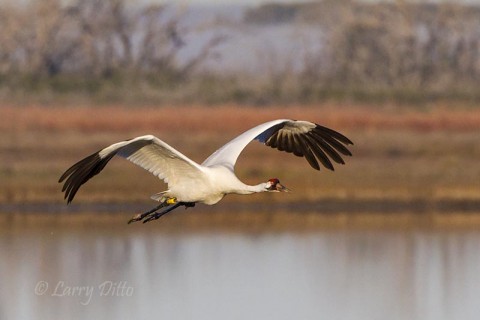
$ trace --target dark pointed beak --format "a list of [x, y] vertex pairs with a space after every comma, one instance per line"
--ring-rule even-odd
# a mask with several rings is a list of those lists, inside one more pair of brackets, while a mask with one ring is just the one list
[[277, 183], [276, 188], [277, 191], [282, 192], [290, 192], [290, 189], [289, 189], [283, 185], [279, 183]]

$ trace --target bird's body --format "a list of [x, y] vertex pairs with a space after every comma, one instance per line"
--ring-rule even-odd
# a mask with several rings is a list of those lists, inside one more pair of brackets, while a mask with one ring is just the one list
[[192, 184], [188, 181], [184, 181], [172, 186], [169, 190], [164, 192], [164, 196], [175, 197], [178, 201], [187, 202], [198, 202], [210, 205], [216, 204], [218, 202], [227, 194], [235, 193], [236, 194], [249, 194], [262, 191], [264, 189], [262, 184], [258, 186], [249, 186], [240, 181], [232, 171], [223, 166], [215, 166], [211, 167], [204, 167], [202, 173], [203, 177], [200, 179], [196, 179], [194, 188], [192, 188]]
[[[160, 201], [160, 206], [131, 220], [135, 221], [147, 218], [144, 222], [159, 218], [163, 214], [181, 205], [192, 206], [196, 203], [203, 203], [210, 205], [217, 203], [227, 194], [249, 194], [261, 192], [268, 192], [288, 191], [276, 178], [260, 184], [251, 186], [244, 183], [238, 179], [234, 172], [235, 163], [242, 150], [253, 140], [257, 140], [268, 146], [300, 156], [304, 156], [313, 168], [320, 170], [319, 161], [324, 167], [333, 170], [333, 166], [330, 159], [341, 164], [345, 163], [339, 154], [351, 155], [349, 150], [344, 146], [352, 143], [348, 138], [335, 131], [311, 122], [280, 119], [261, 124], [243, 133], [216, 151], [201, 164], [196, 163], [166, 143], [151, 134], [113, 144], [89, 156], [75, 164], [62, 175], [59, 182], [65, 181], [63, 188], [67, 201], [71, 202], [81, 185], [100, 172], [114, 155], [119, 155], [147, 170], [168, 184], [168, 190], [153, 195], [152, 199]], [[155, 210], [175, 204], [164, 212], [159, 213]]]

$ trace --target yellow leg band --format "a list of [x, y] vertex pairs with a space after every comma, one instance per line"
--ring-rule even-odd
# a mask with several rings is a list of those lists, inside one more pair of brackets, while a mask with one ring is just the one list
[[172, 197], [174, 198], [168, 198], [166, 201], [167, 204], [175, 204], [177, 202], [176, 198]]

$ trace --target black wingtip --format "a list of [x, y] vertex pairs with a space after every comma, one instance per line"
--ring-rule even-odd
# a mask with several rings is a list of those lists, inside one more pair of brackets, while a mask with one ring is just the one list
[[64, 198], [67, 202], [67, 205], [71, 203], [80, 187], [86, 182], [101, 171], [112, 157], [117, 153], [113, 152], [104, 157], [100, 157], [99, 151], [79, 161], [66, 170], [59, 179], [59, 183], [65, 182], [61, 191], [65, 193]]
[[322, 166], [332, 171], [335, 171], [332, 161], [339, 164], [346, 164], [342, 156], [352, 156], [351, 152], [346, 146], [355, 144], [351, 140], [344, 135], [332, 129], [316, 124], [310, 123], [307, 125], [299, 127], [286, 121], [274, 126], [273, 126], [259, 135], [256, 139], [265, 143], [266, 145], [281, 151], [292, 153], [297, 156], [304, 157], [312, 168], [319, 171]]

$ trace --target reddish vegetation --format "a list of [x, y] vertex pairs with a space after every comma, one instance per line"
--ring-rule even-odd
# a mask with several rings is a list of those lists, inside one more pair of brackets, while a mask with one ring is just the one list
[[70, 130], [86, 132], [111, 131], [131, 131], [174, 132], [187, 127], [189, 132], [237, 132], [262, 122], [278, 118], [307, 119], [333, 127], [340, 128], [363, 129], [404, 129], [425, 131], [444, 130], [468, 131], [480, 129], [480, 113], [465, 109], [454, 111], [447, 108], [442, 108], [429, 112], [416, 112], [411, 109], [407, 111], [389, 110], [381, 110], [365, 106], [326, 105], [309, 107], [301, 106], [277, 107], [264, 108], [239, 106], [203, 107], [152, 107], [130, 108], [110, 106], [98, 107], [42, 107], [38, 106], [20, 107], [2, 106], [2, 118], [0, 122], [0, 130], [5, 131], [28, 129], [29, 130], [61, 131]]
[[[478, 137], [480, 130], [480, 113], [474, 109], [442, 106], [418, 111], [413, 108], [383, 107], [355, 105], [326, 104], [314, 106], [269, 107], [265, 108], [240, 106], [200, 107], [150, 107], [132, 108], [109, 106], [93, 107], [48, 107], [34, 106], [22, 107], [6, 106], [0, 107], [0, 131], [4, 138], [0, 140], [0, 147], [6, 152], [0, 153], [0, 202], [25, 203], [35, 201], [63, 202], [61, 187], [57, 182], [60, 175], [74, 162], [110, 143], [142, 134], [150, 133], [160, 137], [197, 161], [201, 161], [218, 147], [241, 132], [262, 122], [278, 118], [306, 119], [331, 127], [345, 134], [355, 142], [352, 150], [354, 157], [348, 158], [346, 166], [336, 166], [336, 172], [313, 172], [303, 159], [291, 156], [277, 155], [271, 150], [252, 143], [244, 155], [240, 157], [237, 175], [248, 183], [258, 183], [259, 179], [277, 177], [295, 192], [286, 197], [230, 197], [224, 201], [300, 201], [306, 199], [312, 202], [322, 198], [349, 199], [419, 199], [480, 199], [478, 179], [480, 175]], [[113, 161], [106, 171], [83, 189], [76, 202], [109, 201], [148, 201], [148, 195], [162, 190], [164, 186], [153, 177], [125, 161]]]

